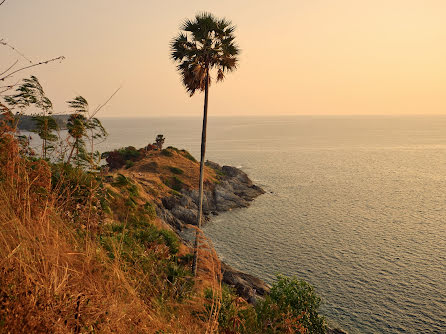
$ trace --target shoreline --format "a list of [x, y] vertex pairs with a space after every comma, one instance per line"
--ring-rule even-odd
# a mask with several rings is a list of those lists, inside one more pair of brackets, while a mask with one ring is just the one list
[[[253, 200], [266, 192], [262, 188], [254, 184], [245, 172], [238, 168], [230, 166], [223, 166], [207, 160], [206, 165], [217, 171], [217, 174], [224, 175], [222, 182], [213, 189], [205, 189], [203, 205], [204, 219], [203, 225], [211, 220], [213, 216], [235, 209], [247, 208]], [[221, 261], [222, 276], [223, 274], [222, 282], [232, 287], [237, 294], [249, 303], [254, 305], [259, 298], [263, 298], [270, 290], [270, 285], [260, 278], [245, 272], [235, 269], [231, 265]], [[192, 205], [198, 197], [198, 191], [182, 191], [181, 194], [187, 198], [180, 201], [170, 198], [161, 200], [164, 208], [158, 207], [157, 212], [166, 223], [175, 228], [177, 232], [181, 232], [188, 224], [195, 225], [196, 219], [196, 206]], [[338, 328], [332, 328], [327, 325], [327, 334], [349, 334], [345, 331]], [[184, 243], [188, 244], [191, 242], [186, 239], [179, 233], [177, 233]], [[195, 209], [195, 213], [190, 211]]]
[[[106, 159], [110, 170], [106, 172], [106, 182], [113, 182], [115, 177], [130, 177], [135, 187], [140, 188], [144, 193], [143, 197], [154, 204], [154, 210], [159, 220], [165, 227], [175, 231], [181, 242], [190, 249], [192, 244], [187, 232], [192, 230], [191, 226], [196, 226], [198, 209], [198, 191], [195, 187], [198, 181], [198, 171], [195, 166], [198, 162], [186, 151], [171, 147], [166, 148], [160, 152], [143, 149], [138, 150], [133, 147], [127, 147], [118, 151], [107, 152]], [[248, 207], [253, 200], [266, 192], [262, 188], [254, 184], [245, 172], [238, 168], [230, 166], [223, 166], [206, 160], [203, 201], [203, 225], [210, 221], [212, 217], [235, 209]], [[233, 288], [234, 292], [250, 304], [254, 305], [256, 301], [263, 298], [270, 291], [270, 286], [258, 277], [235, 269], [231, 265], [220, 260], [222, 282]], [[330, 328], [327, 323], [327, 334], [346, 334], [344, 330]]]

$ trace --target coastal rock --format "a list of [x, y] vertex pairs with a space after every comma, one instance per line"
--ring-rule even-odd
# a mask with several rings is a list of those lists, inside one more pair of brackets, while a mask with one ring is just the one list
[[258, 299], [263, 297], [269, 292], [270, 288], [267, 284], [258, 278], [248, 274], [238, 271], [234, 269], [228, 265], [222, 262], [221, 266], [222, 270], [223, 278], [223, 282], [234, 288], [237, 294], [238, 295], [245, 299], [248, 303], [255, 304]]
[[[214, 215], [237, 208], [247, 207], [253, 199], [266, 192], [263, 189], [255, 185], [244, 172], [237, 168], [229, 166], [221, 166], [216, 163], [208, 161], [206, 165], [214, 169], [219, 177], [218, 183], [214, 184], [205, 184], [203, 196], [203, 223], [209, 221], [210, 215]], [[163, 198], [157, 209], [157, 215], [163, 220], [179, 231], [187, 224], [195, 225], [197, 221], [198, 199], [198, 189], [183, 188], [179, 194]], [[239, 296], [253, 304], [269, 291], [269, 286], [261, 280], [251, 275], [236, 270], [226, 264], [222, 263], [223, 282], [233, 287]]]
[[[234, 167], [228, 166], [221, 166], [216, 163], [208, 161], [206, 164], [215, 170], [219, 176], [219, 180], [217, 184], [205, 184], [203, 196], [203, 222], [207, 222], [210, 218], [209, 216], [218, 214], [220, 212], [228, 211], [237, 208], [247, 207], [254, 198], [264, 193], [264, 190], [253, 184], [246, 173]], [[197, 216], [198, 190], [185, 188], [180, 191], [180, 195], [175, 195], [162, 198], [162, 205], [157, 208], [157, 212], [159, 216], [178, 230], [181, 230], [185, 224], [196, 224]]]

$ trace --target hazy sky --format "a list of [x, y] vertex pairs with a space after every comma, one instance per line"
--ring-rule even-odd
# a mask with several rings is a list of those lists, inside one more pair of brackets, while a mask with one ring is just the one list
[[[237, 26], [237, 41], [242, 51], [238, 70], [228, 76], [224, 82], [210, 87], [210, 115], [331, 114], [446, 114], [446, 0], [279, 0], [235, 1], [61, 0], [7, 0], [0, 8], [0, 36], [19, 49], [35, 62], [61, 55], [66, 56], [66, 61], [45, 66], [27, 73], [38, 75], [57, 111], [66, 111], [65, 101], [81, 94], [94, 106], [104, 101], [118, 86], [123, 87], [100, 116], [131, 116], [148, 117], [170, 115], [199, 116], [202, 112], [202, 93], [189, 98], [169, 57], [169, 41], [177, 34], [180, 23], [200, 11], [209, 11], [216, 15], [228, 18]], [[18, 57], [7, 48], [0, 47], [0, 72]]]

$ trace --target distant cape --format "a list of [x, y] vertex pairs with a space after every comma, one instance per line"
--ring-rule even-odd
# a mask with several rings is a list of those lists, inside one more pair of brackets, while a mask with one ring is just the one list
[[[36, 129], [36, 123], [33, 119], [33, 115], [16, 115], [15, 117], [19, 119], [18, 124], [18, 128], [19, 130], [28, 131], [32, 131]], [[64, 130], [66, 129], [67, 122], [70, 115], [68, 114], [60, 114], [56, 115], [51, 116], [55, 119], [59, 129]], [[2, 118], [1, 114], [0, 116], [0, 120]]]

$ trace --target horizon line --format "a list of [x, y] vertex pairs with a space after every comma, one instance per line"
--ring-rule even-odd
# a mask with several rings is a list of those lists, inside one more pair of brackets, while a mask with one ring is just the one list
[[[437, 114], [434, 113], [430, 114], [270, 114], [266, 115], [262, 114], [236, 115], [208, 115], [208, 117], [213, 118], [248, 118], [257, 117], [261, 118], [276, 117], [446, 117], [446, 113], [442, 114]], [[124, 118], [140, 119], [149, 118], [202, 118], [202, 115], [183, 115], [179, 114], [177, 115], [152, 115], [142, 116], [138, 115], [130, 116], [98, 116], [101, 118], [117, 118], [115, 119]]]

